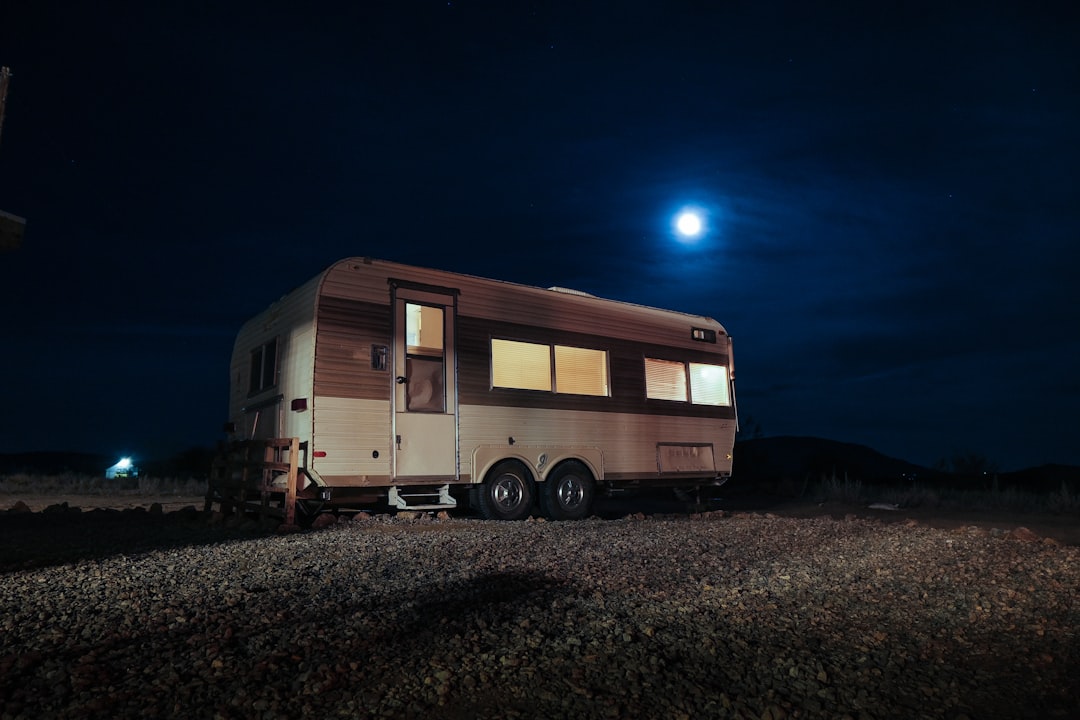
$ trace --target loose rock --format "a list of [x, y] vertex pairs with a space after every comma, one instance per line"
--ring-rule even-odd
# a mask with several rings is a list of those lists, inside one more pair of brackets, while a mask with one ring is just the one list
[[[367, 514], [311, 532], [280, 524], [274, 532], [251, 523], [210, 527], [204, 514], [186, 524], [179, 515], [5, 514], [0, 519], [0, 540], [33, 543], [44, 554], [58, 536], [66, 543], [54, 562], [42, 553], [29, 568], [5, 559], [0, 587], [0, 712], [5, 720], [51, 717], [223, 717], [697, 718], [961, 718], [1068, 717], [1078, 705], [1080, 549], [1031, 541], [1015, 531], [1004, 537], [858, 519], [794, 519], [753, 514], [710, 515], [707, 521], [639, 516], [607, 521], [503, 523], [441, 518], [439, 523]], [[131, 522], [139, 532], [120, 535]]]

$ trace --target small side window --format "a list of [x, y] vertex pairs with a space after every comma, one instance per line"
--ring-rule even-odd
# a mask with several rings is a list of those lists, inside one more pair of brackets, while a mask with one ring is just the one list
[[692, 340], [711, 343], [716, 344], [716, 331], [712, 329], [692, 328]]
[[389, 348], [385, 345], [379, 345], [373, 344], [371, 347], [371, 369], [378, 371], [388, 371], [388, 366]]
[[267, 389], [273, 387], [277, 384], [277, 339], [275, 338], [254, 349], [251, 354], [251, 359], [249, 379], [249, 395], [254, 395]]

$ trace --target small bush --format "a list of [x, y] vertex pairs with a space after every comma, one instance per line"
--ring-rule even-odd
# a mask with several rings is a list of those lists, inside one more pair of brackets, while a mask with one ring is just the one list
[[942, 498], [940, 492], [934, 489], [916, 485], [908, 487], [887, 487], [877, 494], [881, 501], [902, 507], [909, 508], [919, 507], [924, 508], [934, 508], [942, 506]]
[[1053, 513], [1057, 514], [1080, 513], [1080, 493], [1072, 492], [1067, 484], [1063, 483], [1058, 491], [1050, 493], [1037, 493], [1012, 487], [1003, 488], [996, 484], [982, 490], [916, 485], [870, 485], [844, 475], [842, 479], [833, 472], [830, 476], [823, 473], [816, 485], [817, 497], [824, 501], [855, 505], [882, 502], [896, 505], [902, 508], [938, 508], [950, 510], [1003, 511], [1022, 513]]
[[823, 473], [818, 485], [818, 495], [826, 500], [844, 503], [861, 503], [866, 501], [866, 497], [861, 480], [850, 480], [846, 472], [842, 480], [834, 473], [828, 476]]
[[1080, 512], [1080, 493], [1075, 493], [1071, 492], [1066, 482], [1062, 481], [1061, 485], [1059, 490], [1051, 493], [1047, 499], [1047, 508], [1050, 512], [1061, 513], [1073, 513]]
[[189, 478], [170, 478], [148, 477], [107, 479], [102, 476], [67, 473], [52, 475], [40, 475], [20, 473], [0, 477], [0, 493], [10, 494], [71, 495], [159, 495], [200, 496], [206, 493], [206, 481]]

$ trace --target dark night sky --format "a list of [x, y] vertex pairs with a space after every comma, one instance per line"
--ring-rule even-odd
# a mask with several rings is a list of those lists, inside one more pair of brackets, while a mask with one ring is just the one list
[[[563, 285], [618, 299], [711, 315], [735, 337], [739, 410], [767, 435], [813, 435], [869, 445], [887, 454], [927, 465], [957, 453], [978, 453], [1005, 471], [1050, 462], [1080, 464], [1080, 291], [1080, 19], [1069, 3], [554, 3], [392, 2], [343, 4], [189, 3], [71, 4], [45, 1], [11, 3], [0, 17], [0, 62], [13, 72], [0, 144], [0, 209], [29, 220], [21, 250], [0, 254], [4, 404], [0, 451], [71, 450], [156, 457], [216, 441], [227, 410], [227, 370], [233, 337], [243, 321], [341, 257], [364, 255], [544, 286]], [[704, 209], [709, 232], [692, 246], [674, 240], [671, 217], [684, 204]]]

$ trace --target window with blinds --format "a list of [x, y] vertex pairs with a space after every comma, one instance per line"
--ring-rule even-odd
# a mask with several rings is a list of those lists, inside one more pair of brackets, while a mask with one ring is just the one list
[[730, 404], [729, 386], [727, 368], [723, 366], [690, 362], [689, 367], [691, 397], [694, 404], [725, 406]]
[[607, 352], [601, 350], [496, 339], [491, 339], [492, 387], [535, 390], [579, 395], [606, 396], [610, 394]]
[[649, 358], [645, 358], [646, 392], [646, 398], [686, 402], [688, 400], [686, 368], [685, 363]]
[[561, 393], [600, 396], [609, 395], [607, 359], [606, 351], [557, 345], [554, 349], [556, 388], [556, 392]]
[[688, 363], [649, 358], [645, 358], [646, 394], [648, 398], [692, 403], [702, 405], [726, 406], [731, 404], [727, 367], [726, 366], [692, 362]]
[[550, 346], [543, 344], [539, 344], [497, 339], [491, 339], [492, 387], [513, 388], [548, 391], [552, 390]]

